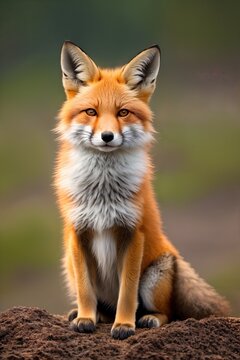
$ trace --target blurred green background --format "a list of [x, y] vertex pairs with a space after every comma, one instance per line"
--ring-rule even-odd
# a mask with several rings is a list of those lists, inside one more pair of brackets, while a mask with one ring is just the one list
[[52, 312], [66, 312], [70, 307], [70, 302], [67, 298], [60, 272], [62, 247], [61, 226], [52, 186], [52, 177], [56, 147], [55, 135], [50, 131], [55, 127], [56, 115], [64, 99], [59, 62], [60, 50], [64, 40], [71, 40], [81, 47], [101, 66], [115, 66], [124, 64], [139, 51], [155, 43], [161, 44], [162, 59], [157, 91], [152, 100], [152, 107], [155, 113], [156, 141], [153, 152], [155, 167], [155, 188], [161, 208], [166, 232], [185, 257], [205, 278], [230, 300], [235, 316], [240, 314], [240, 183], [240, 62], [239, 23], [240, 1], [197, 1], [149, 0], [115, 1], [9, 0], [0, 2], [0, 40], [1, 46], [0, 69], [0, 167], [0, 311], [15, 305], [31, 305], [43, 307]]

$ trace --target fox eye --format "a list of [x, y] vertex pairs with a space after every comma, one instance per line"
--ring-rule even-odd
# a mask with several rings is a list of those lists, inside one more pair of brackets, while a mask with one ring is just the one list
[[120, 117], [125, 117], [129, 114], [129, 110], [125, 109], [121, 109], [121, 111], [120, 109], [117, 115]]
[[85, 111], [87, 115], [92, 116], [96, 116], [97, 114], [96, 110], [92, 108], [88, 108], [90, 109], [86, 109]]

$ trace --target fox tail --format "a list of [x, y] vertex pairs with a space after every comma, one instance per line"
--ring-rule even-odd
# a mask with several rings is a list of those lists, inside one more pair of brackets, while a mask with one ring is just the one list
[[220, 316], [228, 316], [230, 309], [228, 302], [222, 297], [208, 284], [207, 284], [183, 258], [177, 258], [175, 264], [175, 276], [173, 296], [174, 308], [174, 318], [181, 320], [191, 317], [198, 319], [207, 317], [211, 315]]

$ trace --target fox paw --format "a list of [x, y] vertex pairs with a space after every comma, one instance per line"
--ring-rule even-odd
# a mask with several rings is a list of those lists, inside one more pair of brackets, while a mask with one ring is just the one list
[[72, 320], [70, 325], [71, 329], [77, 332], [84, 333], [91, 333], [95, 331], [96, 327], [93, 321], [94, 320], [92, 320], [88, 318], [77, 318], [77, 317], [73, 320]]
[[152, 315], [144, 315], [139, 319], [137, 323], [137, 327], [142, 328], [156, 328], [160, 326], [161, 325], [160, 321], [156, 316]]
[[117, 339], [122, 340], [127, 338], [135, 334], [135, 328], [133, 325], [129, 324], [116, 324], [115, 326], [114, 324], [111, 330], [111, 334], [114, 339]]

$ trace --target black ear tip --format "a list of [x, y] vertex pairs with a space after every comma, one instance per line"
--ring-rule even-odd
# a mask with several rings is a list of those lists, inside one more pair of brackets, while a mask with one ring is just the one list
[[158, 50], [161, 56], [161, 50], [159, 45], [157, 44], [155, 44], [151, 46], [150, 45], [149, 49], [154, 48]]
[[77, 47], [79, 51], [80, 50], [87, 55], [85, 51], [73, 42], [68, 40], [65, 40], [63, 44], [62, 49], [66, 50], [70, 50], [71, 49], [76, 50]]
[[78, 47], [76, 44], [69, 40], [65, 40], [63, 44], [63, 47], [69, 47], [74, 46]]

